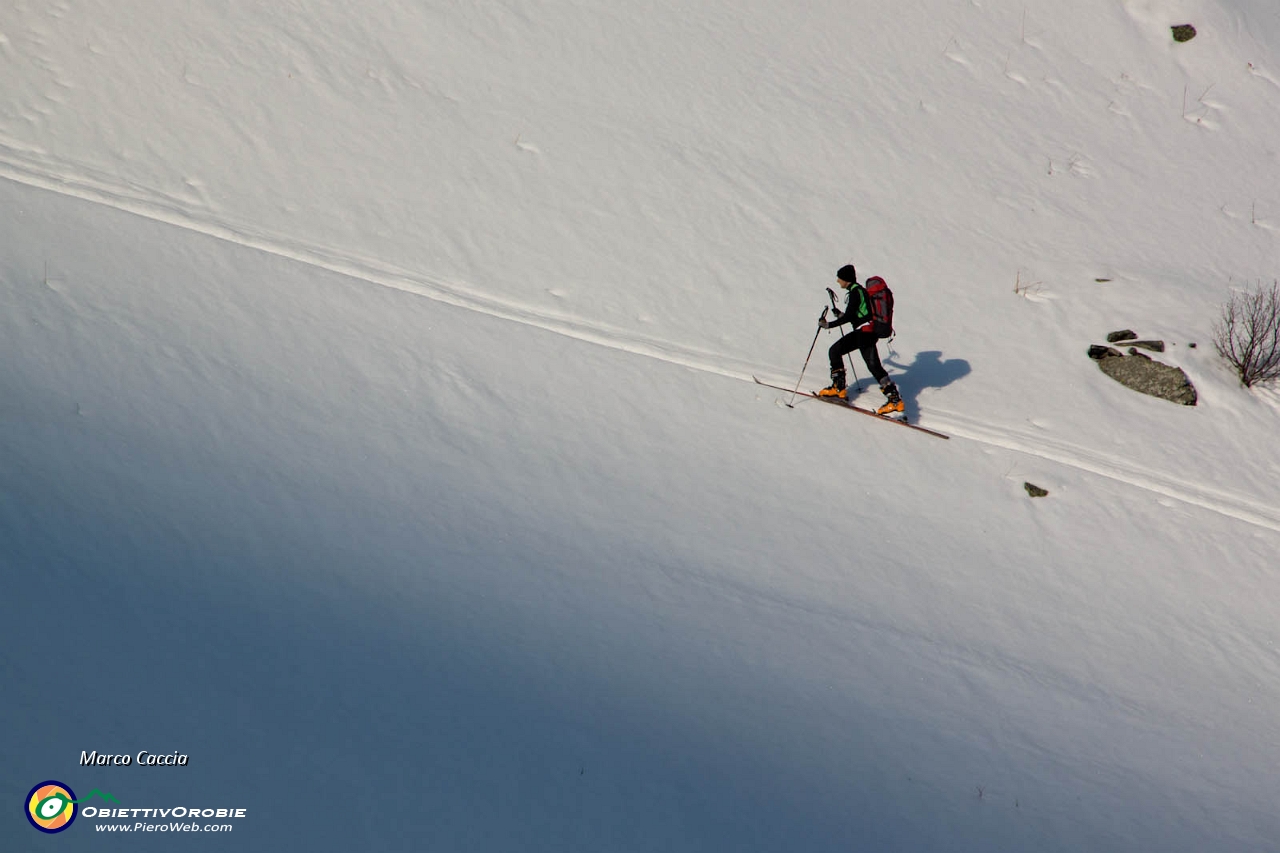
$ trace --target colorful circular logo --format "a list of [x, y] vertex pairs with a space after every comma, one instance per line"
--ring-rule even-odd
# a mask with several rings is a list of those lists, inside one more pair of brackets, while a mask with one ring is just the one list
[[26, 802], [26, 812], [29, 822], [37, 829], [46, 833], [56, 833], [67, 829], [73, 822], [77, 813], [74, 794], [68, 786], [50, 779], [37, 785], [29, 793]]

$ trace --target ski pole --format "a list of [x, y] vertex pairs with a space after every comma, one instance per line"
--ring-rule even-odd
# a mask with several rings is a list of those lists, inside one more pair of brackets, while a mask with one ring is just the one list
[[821, 322], [826, 318], [827, 312], [825, 306], [820, 316], [818, 328], [815, 331], [814, 338], [807, 355], [795, 388], [792, 395], [791, 401], [786, 404], [789, 408], [794, 408], [794, 400], [815, 347], [817, 340], [822, 328]]
[[[828, 287], [826, 289], [829, 296], [832, 308], [839, 316], [840, 310], [837, 302], [836, 295], [832, 288]], [[846, 353], [849, 360], [849, 365], [855, 377], [855, 389], [857, 386], [857, 372], [854, 366], [853, 353]]]

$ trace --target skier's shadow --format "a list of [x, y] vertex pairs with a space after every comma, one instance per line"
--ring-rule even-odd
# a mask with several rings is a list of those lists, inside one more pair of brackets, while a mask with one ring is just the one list
[[[902, 364], [895, 355], [882, 359], [891, 372], [891, 377], [897, 384], [906, 407], [906, 413], [909, 419], [914, 420], [918, 413], [917, 396], [923, 388], [942, 388], [971, 373], [971, 365], [965, 359], [943, 359], [941, 351], [924, 351], [917, 353], [910, 364]], [[874, 379], [864, 376], [858, 383], [861, 389], [874, 391], [877, 386]]]

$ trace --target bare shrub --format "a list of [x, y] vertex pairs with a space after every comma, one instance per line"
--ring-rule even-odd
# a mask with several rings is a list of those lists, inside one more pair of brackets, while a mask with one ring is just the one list
[[1233, 291], [1229, 301], [1223, 306], [1221, 319], [1214, 327], [1214, 343], [1218, 352], [1237, 371], [1243, 385], [1247, 387], [1280, 380], [1280, 284], [1274, 282], [1269, 288], [1260, 284], [1245, 291]]
[[1023, 282], [1021, 279], [1021, 270], [1018, 270], [1016, 276], [1013, 292], [1018, 295], [1027, 298], [1039, 294], [1042, 288], [1042, 282], [1038, 281], [1030, 282]]

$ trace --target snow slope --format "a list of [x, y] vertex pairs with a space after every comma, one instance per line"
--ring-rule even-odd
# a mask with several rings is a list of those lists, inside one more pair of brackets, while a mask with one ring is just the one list
[[[1231, 285], [1275, 278], [1280, 238], [1280, 13], [1262, 0], [1027, 2], [432, 2], [243, 4], [17, 0], [0, 11], [0, 354], [0, 630], [2, 798], [14, 803], [43, 778], [111, 792], [129, 807], [207, 804], [250, 809], [228, 837], [99, 834], [88, 817], [57, 838], [70, 849], [383, 850], [1269, 850], [1278, 847], [1280, 623], [1280, 395], [1244, 391], [1212, 352], [1210, 326]], [[948, 443], [758, 388], [749, 375], [794, 383], [835, 269], [849, 261], [895, 286], [900, 328], [889, 364], [919, 422], [954, 435]], [[1114, 328], [1164, 338], [1201, 393], [1194, 409], [1138, 396], [1105, 379], [1082, 353]], [[184, 768], [80, 768], [79, 753], [186, 752]], [[44, 844], [13, 809], [0, 825], [4, 850]], [[1167, 27], [1188, 21], [1200, 35], [1176, 45]], [[824, 380], [823, 334], [805, 384]], [[1051, 490], [1032, 502], [1024, 480]]]

